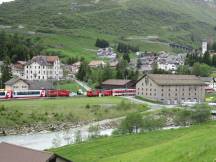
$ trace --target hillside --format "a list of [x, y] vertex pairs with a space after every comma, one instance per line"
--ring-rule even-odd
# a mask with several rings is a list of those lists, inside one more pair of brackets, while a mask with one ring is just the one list
[[80, 55], [91, 59], [96, 57], [93, 54], [95, 49], [94, 45], [96, 37], [104, 38], [110, 41], [114, 44], [118, 41], [127, 41], [133, 44], [140, 45], [142, 50], [170, 50], [166, 42], [175, 42], [186, 45], [191, 45], [199, 48], [201, 40], [209, 38], [216, 38], [216, 34], [215, 30], [216, 24], [216, 9], [213, 2], [209, 2], [190, 0], [135, 0], [137, 1], [129, 0], [60, 0], [16, 0], [15, 2], [7, 3], [0, 6], [0, 28], [5, 28], [9, 31], [17, 31], [23, 33], [30, 33], [44, 38], [44, 42], [49, 49], [61, 51], [65, 55]]
[[67, 158], [77, 162], [141, 162], [203, 162], [207, 162], [214, 161], [216, 158], [215, 152], [216, 146], [216, 138], [214, 134], [216, 133], [216, 125], [215, 121], [210, 123], [198, 126], [194, 126], [189, 128], [180, 129], [176, 130], [158, 131], [144, 134], [136, 135], [121, 136], [117, 137], [111, 137], [94, 140], [80, 144], [72, 145], [60, 148], [53, 151]]

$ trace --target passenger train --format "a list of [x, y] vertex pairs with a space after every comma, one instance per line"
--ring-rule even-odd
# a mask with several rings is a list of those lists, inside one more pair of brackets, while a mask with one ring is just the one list
[[18, 91], [7, 91], [1, 90], [0, 93], [0, 99], [28, 99], [35, 98], [52, 97], [69, 97], [70, 93], [70, 91], [66, 90], [34, 90]]

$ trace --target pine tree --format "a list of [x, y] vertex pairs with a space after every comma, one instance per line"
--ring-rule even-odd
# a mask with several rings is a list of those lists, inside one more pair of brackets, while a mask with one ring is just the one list
[[[11, 70], [10, 65], [11, 62], [9, 57], [7, 56], [5, 56], [4, 63], [2, 67], [1, 68], [1, 74], [2, 72], [1, 80], [2, 85], [3, 84], [12, 78]], [[2, 88], [5, 86], [1, 87]]]

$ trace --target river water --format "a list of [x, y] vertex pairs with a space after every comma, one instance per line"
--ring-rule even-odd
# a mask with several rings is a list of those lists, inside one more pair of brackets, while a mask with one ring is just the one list
[[2, 4], [4, 2], [10, 2], [15, 0], [0, 0], [0, 4]]
[[[40, 133], [32, 134], [20, 135], [10, 136], [0, 137], [0, 142], [6, 142], [22, 146], [29, 148], [39, 150], [43, 150], [58, 147], [74, 143], [75, 135], [76, 130], [71, 130], [69, 131], [54, 132]], [[112, 133], [113, 129], [109, 129], [105, 130], [101, 130], [100, 132], [100, 135], [105, 135], [110, 136]], [[89, 134], [87, 130], [81, 130], [81, 135], [83, 140], [85, 140], [87, 139]], [[58, 142], [53, 142], [56, 141]]]
[[[92, 123], [87, 125], [76, 128], [73, 128], [68, 130], [56, 132], [45, 132], [30, 134], [19, 135], [3, 136], [0, 137], [0, 142], [5, 142], [14, 144], [37, 150], [43, 150], [57, 147], [64, 146], [69, 144], [73, 144], [75, 140], [77, 132], [80, 131], [81, 136], [83, 140], [85, 140], [91, 135], [88, 130], [89, 130], [89, 127], [98, 125], [99, 126], [109, 123], [114, 120], [109, 119], [108, 120], [104, 120], [99, 122]], [[98, 134], [108, 136], [112, 135], [112, 133], [114, 129], [106, 128], [108, 129], [104, 128], [98, 132], [100, 133]]]

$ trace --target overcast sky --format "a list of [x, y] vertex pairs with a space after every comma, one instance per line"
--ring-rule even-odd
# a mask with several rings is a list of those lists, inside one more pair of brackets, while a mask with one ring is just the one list
[[12, 1], [14, 0], [0, 0], [0, 4], [3, 2], [7, 2]]

